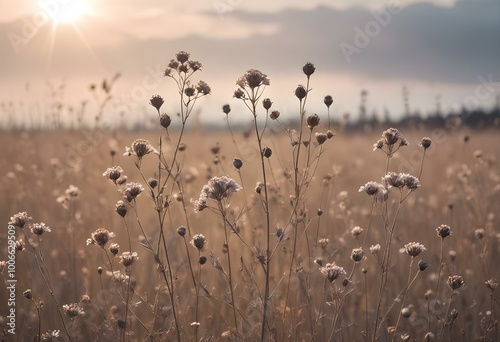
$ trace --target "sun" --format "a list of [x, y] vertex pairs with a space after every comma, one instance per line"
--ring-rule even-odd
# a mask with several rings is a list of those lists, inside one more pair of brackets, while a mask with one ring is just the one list
[[50, 18], [50, 20], [56, 24], [71, 24], [75, 23], [84, 16], [88, 10], [86, 0], [53, 0], [49, 1], [40, 0], [40, 6]]

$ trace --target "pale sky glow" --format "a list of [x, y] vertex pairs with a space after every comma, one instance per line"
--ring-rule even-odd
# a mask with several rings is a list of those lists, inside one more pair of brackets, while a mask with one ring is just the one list
[[[202, 117], [212, 119], [224, 103], [235, 103], [231, 97], [237, 78], [249, 68], [259, 68], [271, 77], [271, 86], [266, 90], [278, 107], [288, 108], [297, 84], [305, 82], [300, 68], [306, 62], [313, 62], [318, 69], [313, 79], [313, 95], [317, 104], [311, 111], [322, 110], [322, 96], [329, 94], [334, 97], [334, 111], [339, 115], [349, 111], [354, 118], [357, 114], [361, 89], [367, 89], [369, 111], [381, 116], [386, 109], [396, 118], [403, 110], [401, 90], [404, 85], [410, 90], [410, 107], [424, 113], [435, 110], [438, 95], [443, 109], [458, 109], [468, 97], [473, 96], [482, 79], [492, 79], [487, 94], [478, 101], [482, 106], [492, 107], [500, 90], [500, 24], [498, 18], [500, 6], [497, 0], [368, 1], [360, 0], [268, 1], [260, 0], [166, 1], [160, 0], [131, 1], [111, 0], [2, 0], [0, 14], [0, 46], [3, 60], [0, 66], [0, 102], [38, 100], [43, 98], [47, 81], [66, 84], [65, 98], [68, 103], [78, 103], [89, 98], [88, 85], [121, 72], [113, 93], [116, 103], [126, 102], [131, 111], [146, 108], [150, 95], [158, 94], [168, 97], [169, 82], [156, 74], [153, 84], [144, 88], [142, 84], [152, 72], [161, 73], [168, 62], [179, 50], [185, 50], [204, 64], [204, 70], [196, 76], [212, 85], [211, 99], [203, 99]], [[30, 99], [24, 96], [25, 83], [30, 83]]]

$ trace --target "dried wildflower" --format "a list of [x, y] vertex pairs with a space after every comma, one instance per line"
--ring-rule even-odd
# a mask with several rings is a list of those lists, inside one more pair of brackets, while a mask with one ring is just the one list
[[191, 97], [195, 95], [195, 92], [196, 90], [194, 86], [189, 86], [184, 89], [184, 93], [187, 97]]
[[414, 190], [420, 187], [420, 183], [418, 179], [410, 174], [390, 172], [382, 178], [386, 180], [389, 187], [395, 187], [401, 189], [405, 186], [410, 190]]
[[268, 77], [265, 74], [258, 70], [253, 69], [249, 69], [243, 76], [238, 79], [236, 83], [240, 88], [244, 88], [248, 87], [252, 89], [259, 87], [263, 85], [267, 86], [270, 85], [270, 81]]
[[365, 257], [365, 254], [362, 248], [356, 248], [354, 249], [353, 249], [350, 256], [353, 261], [358, 262], [362, 261]]
[[361, 186], [358, 192], [366, 192], [369, 196], [373, 196], [376, 202], [377, 201], [386, 202], [388, 197], [388, 192], [383, 185], [380, 184], [372, 181], [371, 182], [367, 182], [365, 185]]
[[324, 265], [323, 264], [323, 259], [320, 257], [319, 257], [315, 259], [314, 262], [315, 263], [320, 266]]
[[417, 256], [422, 252], [426, 250], [425, 246], [422, 244], [415, 242], [410, 242], [404, 246], [405, 248], [406, 253], [412, 257], [416, 257]]
[[422, 139], [420, 145], [421, 146], [425, 149], [424, 150], [428, 149], [431, 145], [432, 141], [430, 138], [426, 137], [425, 137], [423, 138]]
[[5, 261], [0, 261], [0, 273], [3, 273], [3, 271], [7, 265], [7, 262]]
[[197, 234], [195, 235], [194, 235], [190, 243], [200, 251], [204, 250], [205, 244], [207, 240], [206, 239], [203, 234]]
[[60, 330], [48, 330], [47, 332], [43, 333], [41, 337], [42, 337], [42, 341], [52, 341], [58, 338], [59, 338]]
[[308, 116], [306, 120], [307, 123], [309, 128], [312, 129], [318, 125], [320, 121], [320, 119], [318, 115], [317, 114], [313, 114], [309, 116]]
[[437, 235], [443, 239], [447, 237], [452, 235], [452, 233], [451, 228], [447, 225], [443, 224], [436, 228]]
[[24, 239], [20, 239], [16, 241], [15, 245], [15, 249], [17, 252], [25, 250], [25, 244], [23, 240]]
[[85, 313], [83, 309], [83, 308], [80, 307], [78, 303], [70, 303], [72, 304], [67, 304], [63, 305], [63, 310], [66, 315], [71, 319], [73, 320], [75, 318], [80, 315], [84, 315]]
[[498, 284], [498, 281], [496, 279], [492, 278], [485, 282], [485, 285], [492, 291], [493, 291], [497, 288]]
[[94, 244], [99, 246], [103, 249], [107, 243], [116, 235], [104, 228], [98, 228], [95, 232], [91, 233], [91, 239], [87, 239], [87, 245]]
[[190, 326], [198, 328], [196, 327], [199, 327], [201, 324], [198, 322], [192, 322], [190, 325]]
[[453, 275], [448, 277], [448, 285], [453, 289], [451, 290], [456, 290], [464, 286], [465, 286], [464, 280], [463, 280], [462, 276], [457, 275]]
[[195, 61], [189, 60], [191, 61], [188, 61], [189, 66], [193, 72], [200, 70], [202, 67], [202, 63], [198, 62], [200, 61]]
[[177, 61], [182, 64], [183, 63], [187, 62], [189, 60], [190, 54], [184, 51], [181, 51], [177, 53], [176, 56]]
[[126, 184], [125, 190], [123, 191], [123, 195], [125, 199], [129, 202], [130, 202], [140, 195], [140, 193], [145, 189], [142, 185], [138, 183], [131, 182]]
[[383, 143], [388, 146], [392, 146], [397, 143], [396, 142], [400, 141], [400, 146], [405, 146], [409, 145], [408, 139], [407, 141], [398, 130], [394, 128], [389, 128], [389, 129], [383, 132], [382, 135]]
[[126, 150], [123, 156], [127, 156], [136, 155], [138, 159], [141, 159], [146, 155], [150, 153], [154, 153], [159, 154], [159, 153], [150, 143], [150, 142], [144, 139], [136, 139], [132, 144], [131, 148], [127, 147], [126, 146]]
[[323, 212], [319, 207], [316, 212], [316, 213], [318, 217], [322, 216]]
[[262, 155], [267, 158], [270, 158], [272, 154], [272, 152], [271, 148], [267, 147], [264, 147], [262, 151]]
[[280, 114], [280, 112], [276, 110], [272, 111], [270, 114], [270, 118], [273, 120], [275, 120], [279, 118]]
[[405, 318], [409, 318], [411, 315], [411, 310], [407, 307], [403, 307], [405, 308], [402, 308], [401, 312], [401, 316]]
[[327, 278], [330, 283], [331, 283], [340, 276], [346, 274], [346, 272], [343, 268], [338, 266], [334, 263], [327, 263], [325, 266], [320, 268], [321, 273]]
[[153, 95], [150, 100], [150, 104], [159, 111], [161, 107], [164, 103], [164, 102], [163, 98], [159, 95]]
[[113, 255], [117, 255], [119, 252], [120, 248], [119, 244], [115, 243], [113, 243], [109, 246], [109, 250]]
[[326, 135], [328, 139], [330, 139], [334, 137], [335, 135], [331, 130], [327, 130]]
[[458, 312], [455, 308], [453, 309], [452, 309], [448, 317], [448, 319], [445, 325], [446, 326], [451, 324], [455, 321], [458, 316]]
[[378, 149], [382, 149], [384, 145], [384, 141], [383, 139], [379, 139], [373, 146], [373, 151], [376, 151]]
[[123, 172], [123, 169], [119, 166], [114, 166], [112, 167], [107, 169], [102, 175], [115, 183], [121, 176]]
[[122, 200], [121, 200], [117, 202], [115, 206], [115, 212], [122, 217], [126, 217], [125, 216], [127, 213], [127, 208], [125, 204]]
[[35, 223], [31, 225], [30, 229], [32, 233], [37, 235], [40, 236], [46, 232], [51, 232], [51, 228], [44, 223], [42, 222], [40, 223]]
[[265, 110], [269, 110], [271, 108], [272, 104], [272, 103], [271, 99], [267, 98], [263, 100], [262, 104]]
[[429, 263], [425, 262], [424, 260], [420, 260], [418, 264], [418, 266], [420, 271], [424, 271], [429, 267]]
[[331, 95], [328, 95], [324, 97], [324, 103], [327, 107], [328, 108], [332, 105], [333, 101], [333, 99]]
[[325, 248], [328, 244], [329, 243], [329, 239], [327, 238], [322, 238], [318, 240], [318, 243], [321, 248]]
[[20, 228], [24, 228], [24, 225], [29, 222], [32, 218], [28, 216], [29, 215], [25, 212], [19, 212], [11, 217], [10, 220], [9, 225], [13, 225]]
[[243, 165], [242, 159], [234, 157], [236, 158], [233, 159], [233, 165], [237, 170], [241, 169], [241, 168]]
[[257, 194], [261, 194], [262, 189], [263, 185], [261, 182], [257, 182], [255, 189], [255, 191]]
[[372, 245], [369, 249], [372, 254], [374, 254], [381, 250], [381, 245], [379, 244], [375, 244], [377, 245]]
[[101, 275], [103, 271], [103, 268], [102, 267], [98, 267], [97, 270], [98, 274]]
[[424, 341], [427, 342], [433, 342], [435, 339], [435, 335], [431, 332], [427, 332], [424, 337]]
[[277, 238], [278, 242], [279, 242], [290, 239], [289, 238], [288, 234], [286, 230], [286, 229], [283, 228], [279, 226], [277, 226], [274, 234]]
[[65, 191], [65, 193], [66, 197], [70, 200], [74, 200], [74, 199], [78, 198], [81, 192], [78, 187], [74, 186], [75, 185], [70, 185]]
[[238, 89], [234, 91], [233, 97], [239, 99], [245, 99], [245, 95], [243, 91], [240, 89]]
[[295, 96], [300, 100], [301, 100], [306, 97], [307, 93], [307, 91], [304, 86], [300, 85], [298, 85], [295, 91]]
[[304, 74], [309, 78], [309, 76], [310, 76], [315, 72], [315, 68], [313, 64], [309, 62], [304, 65], [302, 71], [303, 69]]
[[122, 185], [126, 183], [128, 179], [129, 178], [125, 175], [121, 176], [117, 181], [116, 184], [118, 185]]
[[214, 177], [209, 180], [208, 184], [204, 186], [201, 192], [200, 197], [198, 201], [206, 201], [206, 199], [213, 199], [217, 201], [221, 201], [222, 199], [227, 198], [233, 193], [241, 190], [241, 186], [232, 179], [226, 176], [219, 177]]
[[448, 253], [449, 256], [452, 262], [455, 261], [457, 254], [458, 253], [454, 250], [450, 250]]
[[23, 296], [28, 299], [31, 300], [32, 298], [32, 293], [31, 289], [27, 289], [27, 290], [23, 292]]
[[223, 105], [222, 109], [223, 111], [226, 115], [230, 113], [231, 109], [229, 104], [224, 104], [226, 105]]
[[137, 252], [134, 252], [132, 253], [128, 251], [127, 252], [123, 252], [121, 256], [120, 257], [120, 261], [118, 261], [126, 267], [129, 267], [135, 262], [139, 259]]
[[199, 263], [200, 265], [204, 265], [206, 263], [207, 259], [205, 256], [200, 256], [199, 259]]
[[184, 226], [180, 226], [177, 230], [178, 235], [181, 235], [179, 236], [184, 237], [186, 233], [186, 228]]
[[198, 93], [205, 95], [209, 95], [211, 93], [211, 89], [209, 85], [205, 82], [201, 80], [197, 83], [199, 84], [196, 87], [196, 91], [197, 89]]
[[352, 236], [356, 238], [358, 238], [363, 232], [363, 228], [359, 227], [360, 226], [355, 226], [351, 231]]
[[164, 113], [162, 113], [159, 118], [160, 122], [160, 124], [163, 128], [167, 129], [170, 125], [172, 120], [171, 121], [171, 117], [168, 114]]
[[483, 239], [485, 235], [485, 230], [483, 228], [479, 228], [474, 231], [474, 232], [477, 238], [479, 239]]

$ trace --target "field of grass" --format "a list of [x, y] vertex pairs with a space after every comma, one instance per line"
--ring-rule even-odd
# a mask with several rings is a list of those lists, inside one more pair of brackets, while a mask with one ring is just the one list
[[[0, 163], [3, 200], [0, 213], [4, 227], [1, 237], [0, 261], [8, 261], [8, 223], [15, 225], [16, 335], [8, 333], [9, 263], [0, 263], [5, 286], [0, 287], [2, 340], [141, 341], [291, 340], [296, 341], [492, 341], [499, 340], [497, 280], [500, 276], [499, 217], [496, 211], [500, 206], [500, 140], [497, 128], [469, 132], [465, 126], [451, 129], [374, 127], [363, 133], [351, 133], [338, 126], [331, 127], [335, 137], [327, 136], [328, 122], [323, 115], [318, 122], [306, 112], [305, 101], [296, 91], [304, 125], [293, 130], [270, 118], [265, 127], [255, 124], [248, 132], [226, 131], [208, 133], [201, 130], [169, 128], [152, 98], [152, 115], [164, 120], [157, 131], [139, 132], [90, 130], [38, 132], [4, 132], [0, 140], [5, 149]], [[254, 78], [241, 84], [249, 117], [270, 115], [254, 95], [261, 95], [266, 82], [253, 86]], [[186, 98], [181, 98], [182, 116], [171, 120], [187, 119], [192, 108]], [[181, 72], [180, 92], [186, 95]], [[124, 156], [127, 145], [132, 155]], [[378, 149], [373, 146], [382, 138]]]

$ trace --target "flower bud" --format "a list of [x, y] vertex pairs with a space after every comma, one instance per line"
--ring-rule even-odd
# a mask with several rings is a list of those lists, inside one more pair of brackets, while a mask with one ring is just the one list
[[296, 88], [295, 92], [295, 96], [300, 100], [301, 100], [307, 95], [307, 91], [306, 90], [302, 85], [300, 85]]
[[264, 109], [268, 110], [270, 109], [272, 105], [272, 101], [268, 98], [264, 99], [262, 103], [264, 108]]
[[305, 75], [309, 77], [310, 76], [315, 72], [315, 68], [313, 64], [308, 62], [303, 67], [303, 71]]
[[330, 107], [333, 102], [333, 100], [332, 96], [328, 95], [324, 97], [324, 103], [327, 107], [328, 108]]

